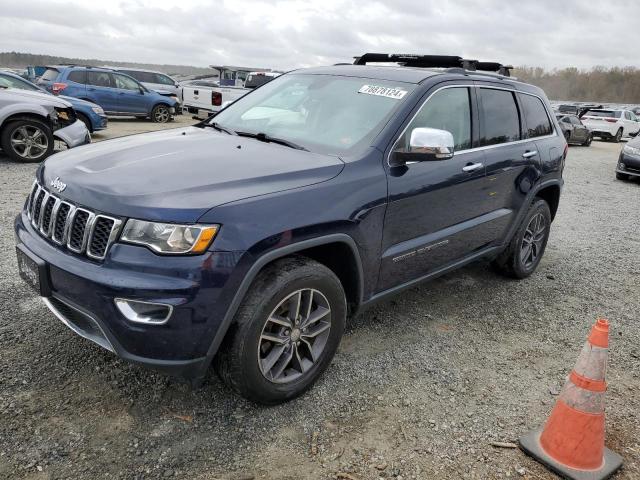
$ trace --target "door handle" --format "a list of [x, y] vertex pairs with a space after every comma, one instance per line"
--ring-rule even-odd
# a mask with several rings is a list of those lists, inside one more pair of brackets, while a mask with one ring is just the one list
[[533, 150], [535, 151], [528, 151], [523, 154], [522, 155], [523, 158], [527, 159], [535, 156], [538, 154], [537, 150]]
[[468, 164], [462, 168], [463, 171], [468, 173], [471, 172], [475, 171], [483, 167], [483, 163], [479, 163]]

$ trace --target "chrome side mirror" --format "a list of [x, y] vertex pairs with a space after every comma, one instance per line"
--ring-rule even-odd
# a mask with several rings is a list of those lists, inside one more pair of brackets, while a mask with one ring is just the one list
[[452, 158], [454, 153], [454, 139], [452, 134], [448, 131], [429, 128], [416, 128], [412, 130], [409, 143], [409, 153], [414, 153], [423, 154], [429, 156], [429, 160], [444, 160]]
[[391, 166], [397, 166], [404, 165], [409, 162], [436, 161], [451, 159], [454, 155], [454, 139], [452, 134], [448, 131], [431, 128], [416, 128], [411, 131], [408, 146], [399, 148], [393, 152], [391, 160]]

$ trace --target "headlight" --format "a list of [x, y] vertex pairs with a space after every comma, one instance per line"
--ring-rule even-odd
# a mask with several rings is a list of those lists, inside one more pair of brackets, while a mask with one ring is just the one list
[[640, 156], [640, 148], [634, 147], [629, 145], [625, 145], [623, 149], [624, 152], [633, 155]]
[[99, 115], [104, 115], [104, 111], [102, 107], [98, 106], [90, 108], [94, 111], [92, 112], [94, 112]]
[[126, 224], [121, 236], [123, 242], [143, 245], [159, 253], [168, 254], [199, 254], [204, 252], [209, 246], [219, 230], [219, 225], [181, 225], [165, 223], [149, 222], [141, 220], [129, 219]]

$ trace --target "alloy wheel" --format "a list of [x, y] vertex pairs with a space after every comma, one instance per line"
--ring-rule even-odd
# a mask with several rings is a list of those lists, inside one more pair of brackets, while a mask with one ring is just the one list
[[41, 157], [47, 150], [49, 146], [49, 141], [46, 134], [38, 127], [30, 125], [24, 125], [19, 127], [11, 133], [10, 142], [11, 146], [17, 155], [23, 158], [32, 160]]
[[331, 310], [328, 300], [320, 291], [309, 288], [297, 290], [281, 300], [269, 316], [266, 321], [261, 334], [258, 349], [258, 361], [260, 370], [266, 379], [275, 383], [287, 383], [298, 379], [311, 369], [319, 360], [328, 340], [331, 324]]
[[161, 123], [165, 123], [169, 121], [170, 115], [168, 108], [164, 107], [157, 107], [154, 115], [156, 122]]
[[541, 254], [545, 239], [546, 236], [547, 224], [546, 220], [542, 213], [538, 213], [532, 217], [525, 231], [521, 245], [520, 256], [521, 261], [524, 267], [527, 269], [531, 268], [536, 262]]

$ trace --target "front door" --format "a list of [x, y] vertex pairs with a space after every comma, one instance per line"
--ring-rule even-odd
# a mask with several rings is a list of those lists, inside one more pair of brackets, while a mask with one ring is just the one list
[[483, 151], [472, 150], [476, 117], [475, 96], [473, 89], [465, 86], [448, 86], [433, 93], [419, 109], [391, 150], [405, 147], [414, 128], [428, 127], [448, 131], [453, 134], [456, 153], [452, 159], [411, 163], [400, 167], [390, 167], [387, 163], [388, 189], [388, 203], [384, 226], [381, 270], [379, 280], [378, 291], [382, 291], [429, 274], [480, 248], [488, 241], [483, 223], [487, 220], [485, 202], [486, 194], [483, 190], [485, 173]]
[[116, 73], [113, 74], [118, 98], [118, 111], [124, 113], [130, 113], [134, 114], [143, 113], [147, 113], [147, 100], [145, 97], [145, 89], [136, 81], [132, 78], [122, 74]]

